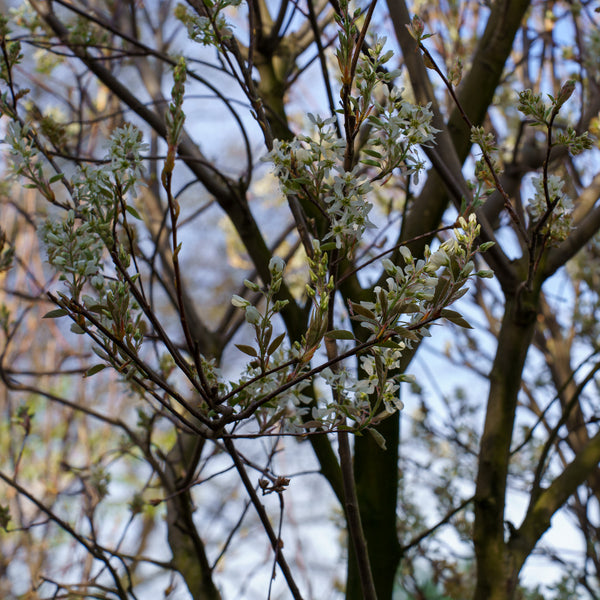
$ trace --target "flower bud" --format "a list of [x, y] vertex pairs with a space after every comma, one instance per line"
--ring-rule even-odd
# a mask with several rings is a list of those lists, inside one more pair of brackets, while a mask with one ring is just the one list
[[285, 261], [281, 257], [275, 256], [270, 259], [268, 267], [270, 272], [273, 275], [282, 273], [285, 267]]
[[239, 308], [244, 308], [250, 305], [249, 301], [239, 296], [234, 294], [232, 297], [231, 302], [234, 307]]
[[258, 310], [254, 306], [248, 305], [245, 309], [245, 319], [249, 324], [256, 325], [260, 323], [262, 316]]

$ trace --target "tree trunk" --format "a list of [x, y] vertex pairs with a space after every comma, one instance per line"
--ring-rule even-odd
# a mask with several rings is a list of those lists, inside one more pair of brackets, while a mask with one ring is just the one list
[[[387, 449], [383, 450], [370, 435], [355, 436], [354, 459], [354, 468], [361, 519], [367, 544], [371, 567], [378, 600], [391, 600], [395, 576], [401, 558], [396, 523], [396, 513], [398, 489], [398, 466], [399, 420], [398, 415], [394, 415], [383, 422], [377, 429], [385, 437]], [[347, 600], [362, 600], [361, 588], [353, 552], [349, 552], [348, 563], [348, 574], [346, 596]]]
[[477, 580], [474, 600], [511, 600], [514, 589], [506, 544], [504, 538], [506, 490], [510, 449], [522, 374], [528, 350], [533, 337], [536, 320], [537, 294], [522, 290], [521, 294], [507, 297], [504, 316], [499, 336], [495, 360], [490, 375], [490, 386], [484, 430], [481, 440], [479, 459], [479, 469], [476, 483], [474, 541], [477, 570]]

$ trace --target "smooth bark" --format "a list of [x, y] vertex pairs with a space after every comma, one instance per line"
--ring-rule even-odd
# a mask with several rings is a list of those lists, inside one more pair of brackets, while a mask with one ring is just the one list
[[511, 444], [523, 369], [536, 324], [537, 310], [537, 293], [527, 293], [523, 288], [522, 293], [507, 297], [504, 316], [499, 334], [495, 359], [490, 375], [490, 385], [484, 429], [480, 444], [479, 462], [474, 505], [475, 518], [473, 539], [477, 564], [477, 580], [474, 600], [507, 600], [511, 598], [513, 582], [509, 574], [508, 557], [504, 537], [506, 492]]

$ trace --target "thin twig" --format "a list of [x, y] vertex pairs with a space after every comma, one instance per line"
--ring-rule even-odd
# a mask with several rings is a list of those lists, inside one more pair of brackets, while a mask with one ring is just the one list
[[264, 528], [271, 543], [273, 549], [276, 554], [277, 561], [286, 581], [294, 600], [302, 600], [302, 596], [296, 584], [289, 567], [279, 546], [279, 539], [276, 535], [273, 529], [268, 516], [249, 478], [244, 465], [231, 439], [224, 439], [224, 444], [236, 467], [245, 488]]

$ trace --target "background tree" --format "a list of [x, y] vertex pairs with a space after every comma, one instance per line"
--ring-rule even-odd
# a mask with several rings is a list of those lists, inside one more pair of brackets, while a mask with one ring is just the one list
[[[583, 249], [593, 257], [600, 214], [593, 138], [599, 106], [596, 15], [588, 4], [497, 2], [487, 7], [465, 1], [423, 11], [398, 1], [384, 4], [231, 2], [86, 3], [30, 0], [2, 21], [2, 110], [8, 156], [17, 184], [4, 183], [3, 408], [2, 512], [5, 595], [141, 598], [158, 578], [167, 596], [184, 587], [194, 599], [253, 594], [252, 578], [267, 574], [258, 596], [322, 597], [336, 567], [324, 578], [301, 552], [292, 562], [289, 550], [315, 540], [287, 524], [312, 519], [294, 506], [313, 486], [337, 503], [347, 536], [346, 598], [391, 598], [395, 587], [426, 597], [419, 555], [432, 564], [431, 579], [452, 597], [503, 599], [523, 594], [518, 575], [558, 510], [571, 510], [590, 544], [578, 582], [594, 597], [598, 592], [594, 537], [600, 440], [593, 408], [596, 297], [593, 261], [573, 258]], [[482, 326], [455, 336], [449, 360], [473, 367], [485, 380], [486, 403], [460, 393], [433, 407], [423, 395], [415, 421], [415, 440], [400, 441], [399, 386], [424, 337], [450, 324], [469, 327], [459, 312], [446, 308], [461, 297], [476, 274], [471, 316]], [[470, 550], [467, 562], [441, 550], [438, 527], [451, 522]], [[441, 514], [435, 521], [419, 507], [423, 487], [409, 488], [429, 463], [436, 470], [428, 482]], [[520, 522], [510, 522], [511, 486], [527, 494], [529, 506]], [[259, 539], [272, 548], [267, 564], [255, 551]], [[445, 387], [446, 379], [431, 374], [418, 383]], [[250, 574], [237, 588], [231, 580], [237, 568]], [[423, 462], [411, 458], [417, 442], [428, 458]], [[157, 558], [155, 548], [166, 539], [170, 550]], [[496, 276], [481, 267], [478, 248]], [[438, 443], [440, 432], [448, 443], [445, 457]], [[290, 464], [289, 447], [303, 458]], [[542, 359], [547, 379], [536, 377]], [[261, 158], [272, 164], [278, 186]]]

